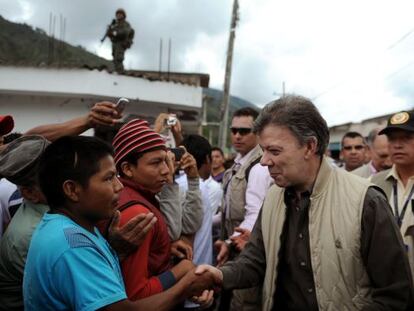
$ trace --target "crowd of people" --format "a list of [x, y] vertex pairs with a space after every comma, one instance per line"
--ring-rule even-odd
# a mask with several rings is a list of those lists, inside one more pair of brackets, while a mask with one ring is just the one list
[[[328, 157], [329, 131], [326, 122], [310, 99], [290, 94], [270, 103], [259, 112], [251, 108], [241, 108], [233, 113], [230, 130], [232, 148], [236, 153], [229, 164], [222, 150], [200, 135], [184, 133], [177, 117], [162, 113], [151, 126], [147, 120], [133, 119], [119, 127], [122, 114], [112, 102], [101, 102], [94, 105], [88, 114], [63, 123], [42, 125], [25, 133], [9, 135], [15, 125], [12, 116], [0, 115], [0, 310], [7, 310], [302, 310], [414, 310], [414, 203], [414, 113], [400, 111], [389, 118], [386, 128], [375, 129], [366, 137], [356, 132], [346, 132], [341, 141], [340, 162]], [[101, 126], [120, 128], [111, 141], [80, 135], [88, 129]]]

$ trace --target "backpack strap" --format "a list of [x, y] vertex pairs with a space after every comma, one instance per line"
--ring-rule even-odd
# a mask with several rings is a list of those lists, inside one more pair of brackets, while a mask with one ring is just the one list
[[256, 164], [260, 163], [261, 157], [261, 156], [259, 157], [251, 163], [250, 164], [246, 170], [245, 171], [245, 175], [246, 183], [248, 183], [249, 175], [251, 170]]

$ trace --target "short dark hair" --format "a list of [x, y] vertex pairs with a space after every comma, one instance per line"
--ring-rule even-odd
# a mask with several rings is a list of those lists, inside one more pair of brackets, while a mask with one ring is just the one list
[[329, 142], [329, 130], [326, 122], [310, 99], [301, 96], [293, 95], [288, 95], [271, 102], [265, 106], [257, 119], [254, 126], [254, 132], [259, 135], [267, 125], [283, 126], [289, 129], [298, 140], [301, 146], [308, 142], [311, 139], [316, 139], [317, 143], [317, 150], [316, 154], [320, 156], [324, 154]]
[[66, 136], [57, 140], [47, 147], [40, 160], [39, 167], [39, 183], [42, 191], [46, 198], [51, 209], [63, 206], [66, 201], [66, 197], [63, 191], [63, 183], [67, 180], [72, 180], [78, 182], [84, 187], [88, 187], [90, 178], [100, 170], [99, 161], [107, 155], [114, 156], [113, 148], [105, 142], [97, 138], [82, 136]]
[[246, 117], [250, 116], [253, 118], [253, 122], [258, 117], [259, 113], [258, 111], [250, 107], [244, 107], [237, 110], [233, 113], [233, 117], [232, 118], [237, 117], [248, 116]]
[[218, 147], [212, 147], [211, 150], [211, 152], [216, 151], [218, 151], [224, 158], [224, 153], [222, 149]]
[[197, 163], [197, 168], [200, 169], [203, 164], [206, 163], [207, 158], [211, 159], [211, 153], [212, 149], [210, 144], [208, 140], [200, 135], [196, 135], [192, 134], [194, 135], [188, 135], [182, 142], [182, 144], [187, 150], [195, 159]]
[[353, 139], [354, 138], [358, 138], [358, 137], [362, 139], [364, 145], [366, 145], [366, 143], [365, 139], [360, 133], [353, 131], [348, 131], [350, 132], [345, 133], [343, 137], [342, 136], [341, 144], [341, 148], [342, 148], [345, 138], [349, 138]]

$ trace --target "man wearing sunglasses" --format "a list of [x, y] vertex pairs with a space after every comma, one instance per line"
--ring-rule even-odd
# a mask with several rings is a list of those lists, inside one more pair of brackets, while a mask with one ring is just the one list
[[[262, 151], [258, 143], [257, 135], [252, 132], [253, 124], [259, 113], [252, 108], [246, 107], [236, 111], [233, 116], [231, 126], [231, 138], [233, 147], [237, 152], [234, 165], [230, 169], [225, 172], [223, 179], [223, 192], [221, 232], [221, 237], [215, 244], [218, 251], [217, 261], [219, 266], [223, 264], [230, 258], [236, 257], [243, 248], [247, 242], [260, 210], [267, 190], [272, 182], [268, 170], [259, 163], [262, 155]], [[230, 310], [256, 310], [260, 309], [260, 301], [261, 297], [257, 288], [249, 290], [234, 290]]]

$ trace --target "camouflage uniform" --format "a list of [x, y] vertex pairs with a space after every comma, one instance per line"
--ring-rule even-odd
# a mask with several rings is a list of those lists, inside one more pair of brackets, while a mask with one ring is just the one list
[[116, 72], [124, 72], [123, 62], [124, 58], [125, 50], [130, 47], [129, 43], [129, 39], [130, 35], [133, 31], [130, 25], [127, 21], [123, 20], [118, 20], [110, 26], [108, 30], [108, 35], [112, 42], [112, 49], [113, 61], [115, 68]]

